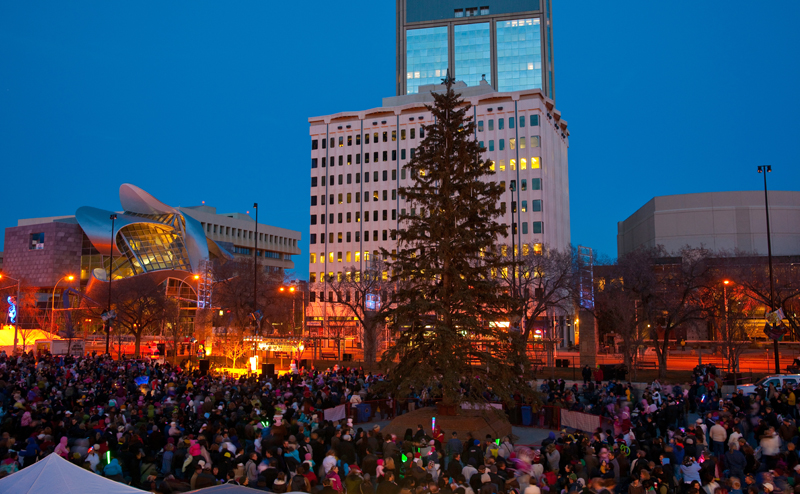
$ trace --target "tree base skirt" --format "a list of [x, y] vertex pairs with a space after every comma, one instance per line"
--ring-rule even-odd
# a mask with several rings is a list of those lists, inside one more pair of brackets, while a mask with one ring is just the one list
[[436, 424], [444, 433], [446, 439], [450, 439], [452, 432], [457, 432], [459, 439], [465, 440], [470, 432], [475, 439], [484, 440], [487, 434], [495, 438], [501, 438], [512, 433], [512, 428], [503, 410], [467, 410], [457, 409], [457, 415], [440, 415], [436, 407], [429, 407], [420, 409], [400, 415], [393, 420], [381, 431], [385, 434], [393, 434], [402, 440], [407, 429], [411, 429], [412, 434], [416, 434], [417, 426], [421, 425], [427, 434], [431, 435], [432, 429], [432, 419], [436, 416]]

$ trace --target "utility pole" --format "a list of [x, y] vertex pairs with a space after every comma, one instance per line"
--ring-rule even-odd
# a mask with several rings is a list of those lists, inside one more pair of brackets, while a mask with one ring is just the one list
[[[771, 165], [762, 166], [758, 166], [758, 173], [763, 174], [764, 180], [765, 204], [768, 254], [770, 293], [770, 312], [775, 311], [774, 292], [773, 269], [773, 263], [771, 245], [770, 223], [767, 181], [766, 174], [772, 171]], [[775, 372], [776, 374], [780, 374], [780, 360], [778, 339], [773, 339]]]
[[[255, 215], [255, 223], [254, 246], [254, 288], [253, 311], [255, 313], [257, 309], [257, 300], [258, 266], [258, 261], [257, 257], [258, 253], [258, 203], [254, 203]], [[258, 332], [258, 321], [256, 321], [256, 326], [254, 332]]]
[[106, 321], [106, 354], [110, 355], [110, 343], [111, 317], [111, 298], [112, 294], [111, 290], [111, 286], [113, 275], [113, 258], [114, 240], [115, 236], [114, 231], [114, 223], [117, 218], [116, 214], [110, 214], [111, 226], [111, 239], [109, 255], [109, 266], [108, 289], [108, 297], [107, 308], [108, 320]]

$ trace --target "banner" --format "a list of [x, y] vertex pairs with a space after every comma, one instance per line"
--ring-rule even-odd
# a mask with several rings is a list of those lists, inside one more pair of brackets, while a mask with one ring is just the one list
[[325, 409], [324, 412], [324, 419], [328, 421], [333, 421], [344, 420], [346, 417], [346, 406], [343, 404], [333, 408]]
[[588, 414], [580, 412], [570, 411], [562, 409], [560, 414], [561, 424], [561, 428], [568, 427], [580, 430], [585, 432], [592, 433], [600, 426], [600, 416]]

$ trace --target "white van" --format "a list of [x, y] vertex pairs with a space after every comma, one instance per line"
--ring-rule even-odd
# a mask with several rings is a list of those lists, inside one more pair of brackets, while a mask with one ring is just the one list
[[736, 390], [742, 390], [745, 395], [754, 394], [757, 386], [760, 385], [767, 389], [771, 383], [779, 390], [786, 384], [791, 384], [796, 388], [800, 382], [800, 374], [783, 374], [779, 375], [771, 375], [761, 378], [753, 384], [738, 385]]

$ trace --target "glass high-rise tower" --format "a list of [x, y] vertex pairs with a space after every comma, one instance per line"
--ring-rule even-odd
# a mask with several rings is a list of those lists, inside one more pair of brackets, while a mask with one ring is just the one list
[[449, 68], [454, 78], [463, 81], [469, 86], [479, 85], [483, 78], [496, 90], [503, 92], [539, 88], [550, 98], [555, 99], [553, 64], [551, 0], [483, 0], [473, 5], [461, 0], [397, 0], [397, 95], [415, 94], [422, 85], [439, 84]]

